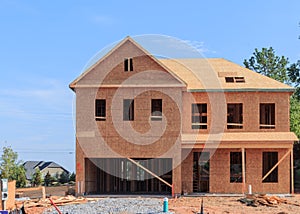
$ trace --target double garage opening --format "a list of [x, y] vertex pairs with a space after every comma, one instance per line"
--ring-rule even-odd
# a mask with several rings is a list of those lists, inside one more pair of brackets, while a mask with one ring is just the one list
[[[87, 194], [171, 194], [172, 189], [165, 183], [150, 174], [149, 171], [155, 174], [168, 183], [172, 185], [172, 158], [157, 158], [153, 159], [139, 158], [131, 159], [134, 161], [124, 158], [85, 158], [85, 189]], [[143, 166], [141, 168], [137, 165]]]

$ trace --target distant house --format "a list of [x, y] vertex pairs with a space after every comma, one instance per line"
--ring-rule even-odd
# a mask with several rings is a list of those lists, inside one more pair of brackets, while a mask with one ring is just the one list
[[63, 167], [56, 163], [52, 161], [47, 162], [41, 161], [26, 161], [23, 165], [25, 169], [26, 173], [26, 180], [30, 183], [32, 179], [32, 177], [36, 170], [39, 169], [42, 175], [42, 177], [43, 179], [48, 172], [49, 172], [52, 177], [56, 177], [54, 176], [59, 175], [64, 172], [68, 173], [70, 172]]

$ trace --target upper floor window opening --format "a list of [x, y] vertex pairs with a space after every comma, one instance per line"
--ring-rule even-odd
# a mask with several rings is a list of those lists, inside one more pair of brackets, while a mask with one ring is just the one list
[[95, 102], [95, 119], [99, 121], [105, 121], [106, 119], [106, 100], [104, 99], [96, 99]]
[[192, 129], [207, 129], [207, 105], [206, 103], [204, 104], [192, 104]]
[[260, 129], [274, 129], [275, 127], [275, 104], [273, 103], [266, 103], [264, 104], [260, 104]]
[[242, 129], [243, 127], [243, 107], [242, 103], [237, 103], [239, 104], [227, 104], [227, 129]]
[[123, 102], [123, 120], [126, 121], [133, 121], [134, 119], [134, 100], [132, 99], [124, 99]]
[[151, 120], [154, 121], [161, 121], [162, 119], [162, 99], [152, 99], [151, 102]]
[[133, 71], [133, 59], [131, 58], [125, 58], [124, 61], [124, 70], [125, 72], [129, 71]]

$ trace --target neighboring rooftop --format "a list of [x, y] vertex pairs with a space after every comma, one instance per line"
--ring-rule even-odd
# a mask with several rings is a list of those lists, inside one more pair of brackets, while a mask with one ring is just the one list
[[63, 167], [56, 163], [52, 161], [45, 162], [43, 161], [26, 161], [23, 165], [25, 169], [26, 174], [26, 178], [27, 180], [31, 180], [32, 176], [35, 172], [38, 167], [40, 171], [41, 171], [46, 168], [60, 168], [69, 173], [70, 172]]

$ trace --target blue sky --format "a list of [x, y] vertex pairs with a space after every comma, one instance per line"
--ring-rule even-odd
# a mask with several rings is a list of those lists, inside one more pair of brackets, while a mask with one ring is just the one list
[[254, 48], [259, 48], [272, 46], [278, 55], [286, 55], [292, 63], [300, 58], [300, 41], [298, 37], [300, 33], [300, 4], [300, 0], [282, 1], [261, 1], [256, 0], [248, 1], [233, 0], [223, 1], [204, 1], [198, 0], [184, 1], [130, 1], [40, 1], [34, 0], [30, 1], [0, 0], [0, 128], [0, 146], [10, 146], [19, 153], [19, 158], [23, 160], [53, 160], [64, 166], [70, 171], [74, 171], [75, 161], [75, 140], [73, 108], [74, 96], [73, 92], [68, 88], [68, 84], [79, 75], [91, 57], [104, 47], [123, 38], [128, 35], [157, 34], [169, 35], [199, 46], [206, 57], [222, 57], [240, 64], [253, 53]]

